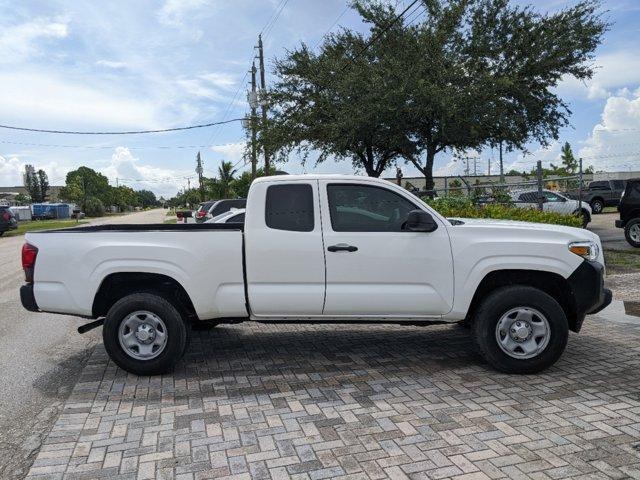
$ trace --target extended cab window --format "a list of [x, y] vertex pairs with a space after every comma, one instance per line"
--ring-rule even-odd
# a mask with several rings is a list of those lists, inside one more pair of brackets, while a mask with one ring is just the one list
[[288, 184], [284, 185], [272, 185], [267, 188], [265, 214], [265, 219], [267, 227], [280, 230], [285, 230], [305, 232], [312, 231], [314, 226], [313, 194], [311, 185], [307, 184]]
[[331, 224], [334, 231], [343, 232], [387, 232], [402, 231], [402, 227], [406, 220], [409, 212], [417, 208], [414, 204], [403, 197], [385, 188], [361, 185], [337, 184], [327, 185], [328, 200], [329, 204]]
[[594, 181], [589, 184], [589, 189], [601, 190], [605, 190], [610, 189], [610, 186], [608, 181]]

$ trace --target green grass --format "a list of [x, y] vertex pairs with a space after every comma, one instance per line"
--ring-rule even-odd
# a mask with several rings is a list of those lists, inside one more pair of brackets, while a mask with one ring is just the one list
[[171, 219], [168, 219], [164, 220], [163, 224], [175, 224], [177, 223], [177, 219], [175, 218]]
[[8, 231], [4, 233], [3, 237], [18, 236], [28, 232], [41, 230], [65, 228], [72, 227], [88, 223], [86, 220], [81, 220], [77, 223], [76, 220], [41, 220], [37, 221], [19, 222], [17, 229]]
[[628, 271], [632, 270], [636, 271], [640, 271], [640, 251], [636, 250], [629, 250], [605, 249], [604, 252], [606, 266], [611, 271], [621, 270]]

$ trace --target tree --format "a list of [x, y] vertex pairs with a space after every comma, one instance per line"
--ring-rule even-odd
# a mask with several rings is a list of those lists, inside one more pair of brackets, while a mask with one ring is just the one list
[[29, 203], [32, 201], [30, 196], [22, 193], [18, 193], [15, 197], [14, 200], [17, 205], [24, 205]]
[[138, 204], [138, 198], [137, 193], [130, 187], [122, 185], [115, 188], [111, 187], [111, 204], [117, 205], [120, 211], [124, 211]]
[[[426, 14], [423, 23], [413, 28], [406, 28], [394, 36], [405, 53], [402, 57], [408, 74], [404, 79], [409, 95], [409, 113], [423, 158], [407, 157], [425, 176], [427, 189], [433, 188], [432, 172], [435, 155], [444, 150], [461, 150], [504, 143], [508, 150], [525, 149], [528, 142], [535, 141], [543, 145], [558, 137], [559, 128], [568, 124], [569, 108], [558, 96], [555, 87], [564, 76], [585, 80], [593, 76], [593, 53], [608, 26], [596, 12], [599, 5], [597, 1], [587, 0], [553, 14], [539, 14], [530, 7], [513, 6], [507, 0], [425, 0]], [[362, 10], [368, 20], [379, 22], [384, 18], [379, 9]]]
[[575, 174], [578, 167], [578, 160], [574, 156], [569, 142], [565, 142], [562, 148], [561, 153], [561, 157], [563, 168], [567, 174]]
[[144, 208], [157, 206], [159, 203], [154, 193], [148, 190], [142, 190], [136, 191], [137, 200], [137, 204]]
[[48, 177], [45, 171], [40, 168], [37, 172], [38, 190], [40, 196], [38, 201], [43, 202], [48, 199], [48, 192], [49, 186]]
[[49, 186], [48, 177], [45, 171], [40, 168], [37, 172], [33, 166], [28, 163], [25, 167], [25, 172], [23, 176], [23, 180], [24, 186], [33, 202], [43, 202], [47, 200]]
[[278, 158], [284, 160], [292, 150], [298, 151], [306, 159], [311, 152], [318, 153], [316, 164], [330, 158], [337, 160], [350, 160], [356, 170], [364, 169], [367, 175], [378, 178], [393, 159], [403, 154], [410, 155], [415, 148], [408, 136], [408, 130], [402, 110], [405, 101], [404, 92], [395, 86], [400, 84], [392, 78], [405, 74], [395, 69], [397, 62], [389, 56], [381, 57], [377, 43], [366, 49], [368, 39], [358, 33], [345, 30], [327, 38], [317, 55], [305, 45], [291, 52], [283, 59], [277, 60], [275, 69], [278, 80], [268, 95], [273, 118], [262, 128], [260, 141], [272, 152], [278, 150]]
[[432, 171], [436, 155], [444, 150], [459, 151], [503, 143], [508, 150], [525, 149], [528, 142], [535, 141], [546, 146], [568, 122], [570, 111], [554, 90], [563, 76], [586, 80], [593, 75], [593, 53], [608, 26], [596, 11], [600, 4], [596, 1], [586, 0], [553, 14], [539, 14], [530, 7], [512, 6], [508, 0], [424, 0], [425, 16], [421, 24], [398, 19], [392, 3], [358, 0], [353, 4], [370, 28], [369, 38], [348, 30], [329, 36], [316, 56], [304, 44], [276, 63], [277, 81], [269, 96], [274, 114], [270, 123], [263, 127], [262, 141], [282, 150], [284, 155], [296, 147], [306, 154], [315, 150], [320, 151], [319, 162], [330, 156], [352, 159], [355, 168], [364, 168], [368, 175], [378, 176], [391, 162], [400, 157], [413, 164], [425, 177], [427, 191], [433, 189]]
[[220, 198], [230, 198], [233, 194], [233, 190], [232, 188], [235, 177], [237, 170], [233, 168], [233, 164], [229, 161], [222, 161], [218, 169], [218, 189]]
[[81, 206], [84, 211], [86, 211], [88, 198], [93, 198], [98, 199], [103, 206], [112, 202], [112, 189], [109, 184], [107, 177], [85, 166], [82, 166], [77, 169], [67, 174], [65, 186], [60, 190], [60, 197], [68, 201], [71, 201]]

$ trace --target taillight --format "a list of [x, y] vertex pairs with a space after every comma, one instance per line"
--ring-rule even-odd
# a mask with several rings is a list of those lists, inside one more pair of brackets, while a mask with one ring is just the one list
[[9, 211], [4, 211], [3, 214], [3, 219], [8, 222], [9, 221], [11, 217], [9, 213], [7, 212]]
[[35, 264], [38, 250], [35, 246], [25, 243], [22, 248], [22, 263], [23, 269], [25, 273], [25, 281], [28, 283], [33, 283], [34, 271]]
[[202, 218], [207, 214], [203, 211], [198, 211], [196, 214], [197, 218]]

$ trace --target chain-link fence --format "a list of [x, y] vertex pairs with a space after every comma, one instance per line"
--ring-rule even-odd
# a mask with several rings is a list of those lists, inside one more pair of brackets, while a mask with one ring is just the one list
[[482, 182], [476, 179], [473, 183], [462, 176], [449, 178], [443, 188], [420, 192], [420, 196], [431, 197], [466, 197], [476, 205], [497, 204], [503, 204], [523, 208], [537, 209], [567, 215], [575, 215], [581, 217], [585, 226], [591, 219], [592, 212], [590, 205], [583, 200], [584, 185], [581, 169], [575, 175], [551, 176], [545, 176], [540, 162], [538, 162], [536, 173], [529, 178], [525, 177], [520, 181], [512, 183]]

